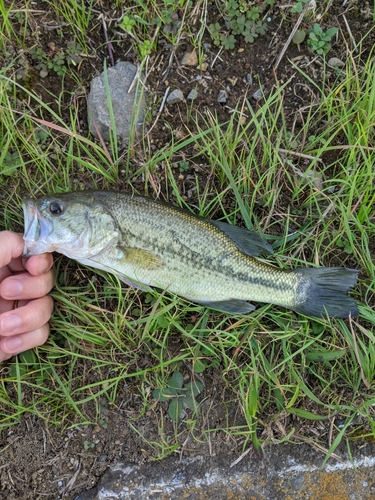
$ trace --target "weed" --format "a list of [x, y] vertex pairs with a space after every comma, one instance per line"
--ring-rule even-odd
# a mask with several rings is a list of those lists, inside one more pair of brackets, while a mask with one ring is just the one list
[[122, 28], [125, 31], [129, 33], [132, 33], [137, 23], [137, 20], [126, 15], [125, 15], [122, 20], [118, 27]]
[[87, 45], [88, 35], [88, 27], [94, 15], [93, 10], [96, 3], [94, 0], [90, 0], [86, 2], [79, 2], [75, 0], [67, 0], [63, 2], [58, 2], [51, 0], [47, 1], [51, 8], [58, 16], [63, 18], [69, 25], [74, 34], [74, 38], [81, 47], [83, 52], [87, 53], [89, 49]]
[[73, 40], [74, 41], [69, 41], [66, 48], [66, 55], [68, 60], [68, 64], [71, 63], [75, 65], [79, 64], [82, 60], [82, 55], [83, 49], [81, 45]]
[[329, 28], [325, 31], [319, 24], [315, 23], [312, 28], [308, 29], [308, 38], [307, 43], [310, 47], [312, 51], [319, 55], [325, 56], [331, 48], [331, 41], [334, 36], [338, 31], [336, 27]]
[[39, 46], [33, 47], [30, 51], [30, 55], [35, 64], [35, 68], [39, 71], [39, 75], [44, 79], [51, 71], [55, 72], [58, 76], [62, 76], [66, 73], [67, 69], [70, 64], [77, 65], [82, 59], [81, 53], [82, 51], [82, 47], [74, 41], [68, 43], [65, 51], [62, 49], [56, 50], [55, 45], [51, 43], [50, 50], [48, 53]]
[[217, 22], [209, 26], [209, 30], [212, 38], [215, 45], [219, 45], [228, 50], [233, 49], [237, 41], [236, 36], [242, 35], [246, 43], [252, 43], [260, 35], [265, 34], [268, 26], [261, 19], [267, 9], [274, 4], [274, 0], [268, 0], [261, 2], [246, 2], [242, 0], [229, 0], [224, 3], [222, 16], [224, 21], [224, 25]]
[[203, 391], [203, 384], [198, 381], [192, 381], [185, 385], [181, 372], [175, 371], [167, 382], [166, 387], [164, 388], [158, 388], [153, 391], [153, 397], [160, 401], [170, 401], [168, 412], [172, 420], [178, 420], [180, 417], [184, 408], [188, 408], [193, 410], [197, 409], [196, 397]]
[[293, 42], [294, 43], [298, 45], [302, 43], [305, 39], [306, 38], [306, 34], [305, 30], [296, 30], [292, 40]]
[[93, 450], [95, 447], [96, 446], [95, 443], [90, 443], [89, 441], [85, 440], [83, 443], [84, 448], [86, 451], [91, 450]]
[[20, 156], [18, 151], [14, 151], [12, 152], [8, 150], [9, 151], [5, 151], [3, 156], [3, 160], [1, 164], [0, 175], [12, 175], [17, 168], [19, 168], [22, 164]]
[[312, 0], [300, 0], [296, 2], [296, 4], [289, 10], [293, 13], [301, 13], [305, 5], [311, 1]]
[[163, 0], [157, 5], [153, 2], [138, 2], [133, 6], [126, 9], [119, 26], [123, 30], [134, 40], [140, 59], [144, 59], [155, 50], [159, 39], [160, 33], [174, 46], [178, 38], [178, 34], [184, 27], [181, 20], [189, 10], [193, 10], [193, 3], [189, 0], [182, 0], [176, 4], [176, 2], [169, 0]]
[[179, 169], [180, 173], [184, 173], [188, 171], [190, 167], [190, 163], [187, 161], [180, 161], [178, 164]]

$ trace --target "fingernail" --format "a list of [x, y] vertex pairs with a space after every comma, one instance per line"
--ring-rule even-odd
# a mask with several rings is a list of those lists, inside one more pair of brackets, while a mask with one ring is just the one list
[[11, 298], [18, 297], [21, 293], [23, 289], [22, 282], [17, 279], [8, 279], [3, 285], [2, 291], [3, 295], [7, 298]]
[[12, 333], [22, 325], [22, 320], [20, 316], [16, 314], [9, 314], [2, 318], [0, 325], [1, 331], [4, 333]]
[[13, 336], [15, 337], [11, 337], [4, 339], [3, 340], [3, 348], [8, 352], [16, 352], [22, 345], [22, 340], [20, 336]]

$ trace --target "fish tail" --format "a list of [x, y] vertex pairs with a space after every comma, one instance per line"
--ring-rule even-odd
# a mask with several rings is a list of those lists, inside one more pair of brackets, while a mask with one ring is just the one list
[[293, 273], [299, 276], [299, 282], [296, 299], [296, 304], [292, 309], [307, 316], [313, 316], [320, 317], [325, 316], [341, 318], [358, 315], [358, 310], [357, 305], [353, 298], [347, 295], [348, 291], [355, 286], [358, 276], [357, 270], [340, 267], [334, 267], [330, 268], [303, 268], [294, 270]]

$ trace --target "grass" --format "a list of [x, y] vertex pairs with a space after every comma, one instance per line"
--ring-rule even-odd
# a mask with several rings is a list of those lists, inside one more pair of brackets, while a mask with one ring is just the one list
[[[276, 254], [269, 260], [284, 269], [322, 265], [341, 265], [361, 269], [359, 283], [353, 294], [359, 302], [360, 317], [352, 320], [312, 320], [269, 305], [260, 305], [249, 317], [228, 317], [167, 294], [150, 294], [124, 289], [115, 277], [82, 268], [60, 256], [56, 261], [57, 281], [53, 294], [56, 306], [51, 323], [53, 334], [46, 345], [17, 357], [2, 372], [0, 383], [0, 429], [17, 424], [25, 413], [32, 413], [60, 427], [100, 421], [104, 425], [102, 402], [115, 409], [131, 394], [136, 393], [139, 402], [128, 409], [129, 426], [144, 439], [147, 453], [160, 458], [183, 448], [187, 434], [195, 441], [211, 444], [211, 433], [223, 432], [245, 453], [251, 443], [260, 458], [264, 444], [307, 441], [331, 456], [341, 442], [375, 438], [373, 383], [375, 374], [374, 313], [375, 282], [374, 259], [375, 218], [374, 153], [373, 145], [375, 116], [374, 64], [370, 56], [363, 60], [348, 53], [346, 70], [333, 82], [327, 76], [322, 89], [305, 74], [306, 82], [318, 97], [301, 115], [302, 123], [296, 128], [284, 113], [284, 94], [290, 81], [276, 87], [266, 95], [262, 107], [254, 107], [248, 99], [241, 102], [224, 124], [212, 112], [185, 121], [185, 138], [152, 153], [145, 136], [143, 153], [128, 154], [125, 165], [118, 167], [116, 141], [107, 148], [79, 134], [78, 110], [72, 107], [70, 114], [57, 112], [52, 94], [49, 103], [37, 96], [33, 89], [14, 79], [16, 67], [10, 61], [0, 76], [0, 143], [3, 214], [2, 228], [15, 229], [22, 227], [21, 195], [81, 189], [79, 178], [97, 188], [115, 188], [120, 184], [154, 194], [158, 192], [174, 203], [201, 215], [259, 230], [273, 245]], [[182, 371], [190, 381], [202, 380], [207, 387], [195, 410], [185, 412], [182, 423], [165, 421], [168, 405], [151, 397], [154, 389], [165, 387], [175, 372]], [[77, 2], [67, 2], [58, 11], [70, 24], [74, 16], [81, 46], [85, 46], [91, 11], [85, 12]], [[182, 160], [196, 167], [192, 203], [180, 190], [176, 168]], [[157, 424], [158, 438], [148, 439], [138, 422], [148, 414]], [[216, 423], [212, 406], [222, 405], [225, 417]], [[13, 30], [8, 12], [2, 29], [11, 37]], [[318, 421], [321, 438], [308, 430]], [[223, 396], [215, 395], [214, 377]], [[157, 174], [161, 164], [166, 174], [164, 178]], [[127, 174], [121, 182], [120, 168]], [[17, 106], [21, 96], [26, 104]]]

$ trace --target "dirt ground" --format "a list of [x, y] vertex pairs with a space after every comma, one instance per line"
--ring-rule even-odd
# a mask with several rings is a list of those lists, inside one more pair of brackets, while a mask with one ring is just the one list
[[[118, 461], [140, 464], [153, 459], [152, 450], [144, 441], [154, 442], [159, 430], [154, 413], [144, 415], [136, 420], [136, 427], [143, 437], [135, 432], [133, 416], [140, 414], [142, 404], [132, 387], [124, 387], [119, 393], [119, 404], [100, 408], [101, 426], [82, 425], [58, 429], [33, 416], [22, 418], [20, 423], [2, 432], [0, 462], [0, 497], [8, 500], [73, 499], [80, 493], [94, 486], [107, 468]], [[162, 148], [171, 138], [172, 130], [175, 137], [182, 138], [186, 133], [186, 107], [202, 111], [206, 109], [216, 113], [222, 123], [228, 119], [229, 114], [246, 95], [256, 107], [262, 103], [252, 97], [260, 86], [265, 93], [275, 85], [275, 75], [279, 82], [291, 80], [285, 89], [284, 106], [293, 122], [296, 110], [308, 104], [315, 97], [312, 89], [292, 65], [291, 60], [318, 83], [324, 77], [321, 61], [311, 53], [306, 45], [300, 48], [293, 44], [289, 46], [275, 74], [273, 67], [294, 26], [288, 18], [282, 23], [276, 6], [270, 20], [268, 32], [250, 45], [240, 41], [233, 50], [219, 52], [207, 35], [203, 40], [206, 44], [205, 53], [206, 70], [202, 71], [195, 66], [181, 66], [182, 56], [191, 49], [183, 40], [174, 52], [170, 46], [160, 43], [157, 51], [151, 58], [152, 72], [148, 75], [147, 86], [155, 104], [154, 119], [167, 87], [180, 89], [186, 97], [195, 86], [199, 96], [191, 102], [165, 106], [149, 138], [150, 148]], [[368, 14], [368, 2], [357, 2], [361, 8], [350, 9], [351, 2], [342, 1], [331, 7], [323, 25], [337, 26], [341, 34], [339, 43], [334, 42], [328, 57], [337, 57], [345, 62], [346, 49], [342, 42], [352, 43], [343, 14], [355, 38], [369, 31], [372, 19]], [[243, 423], [235, 400], [223, 407], [225, 389], [220, 385], [217, 368], [205, 372], [206, 391], [213, 399], [207, 398], [207, 409], [201, 413], [209, 417], [199, 421], [197, 428], [222, 428], [229, 414], [232, 425]], [[186, 458], [197, 454], [212, 456], [228, 453], [240, 453], [242, 443], [230, 439], [222, 432], [213, 433], [209, 440], [193, 440], [186, 430], [185, 443], [177, 452]], [[104, 58], [109, 62], [103, 33], [99, 24], [92, 34], [92, 43], [101, 48], [95, 52], [96, 56], [85, 60], [80, 69], [83, 87], [87, 90], [91, 79], [102, 71]], [[47, 3], [35, 2], [36, 8], [47, 11], [43, 21], [38, 17], [41, 43], [45, 48], [52, 42], [57, 45], [66, 43], [72, 34], [66, 31], [66, 40], [57, 39], [55, 31], [41, 27], [53, 23]], [[59, 93], [60, 78], [52, 74], [41, 82], [35, 82], [36, 91], [47, 98], [46, 86], [53, 93]], [[120, 43], [113, 43], [115, 60], [136, 60], [135, 54], [128, 53], [129, 41], [125, 40]], [[75, 95], [79, 104], [81, 133], [85, 135], [87, 130], [85, 94]], [[187, 193], [195, 184], [188, 171], [183, 174], [176, 173], [177, 181]], [[375, 37], [372, 33], [363, 43], [362, 50], [365, 56], [372, 48]], [[164, 190], [164, 179], [162, 173], [154, 178], [156, 189]], [[227, 103], [218, 103], [219, 91], [227, 88]], [[166, 429], [173, 430], [173, 424], [165, 414], [164, 422]], [[212, 5], [208, 12], [213, 21], [217, 13]], [[85, 408], [87, 415], [95, 415], [97, 408]], [[111, 31], [111, 22], [107, 22], [109, 37], [117, 38]], [[65, 102], [62, 108], [67, 113], [71, 102]], [[73, 89], [76, 82], [66, 81], [68, 88]], [[172, 124], [172, 129], [165, 127], [165, 120]], [[208, 181], [202, 174], [202, 183]], [[79, 188], [82, 181], [76, 179]]]

